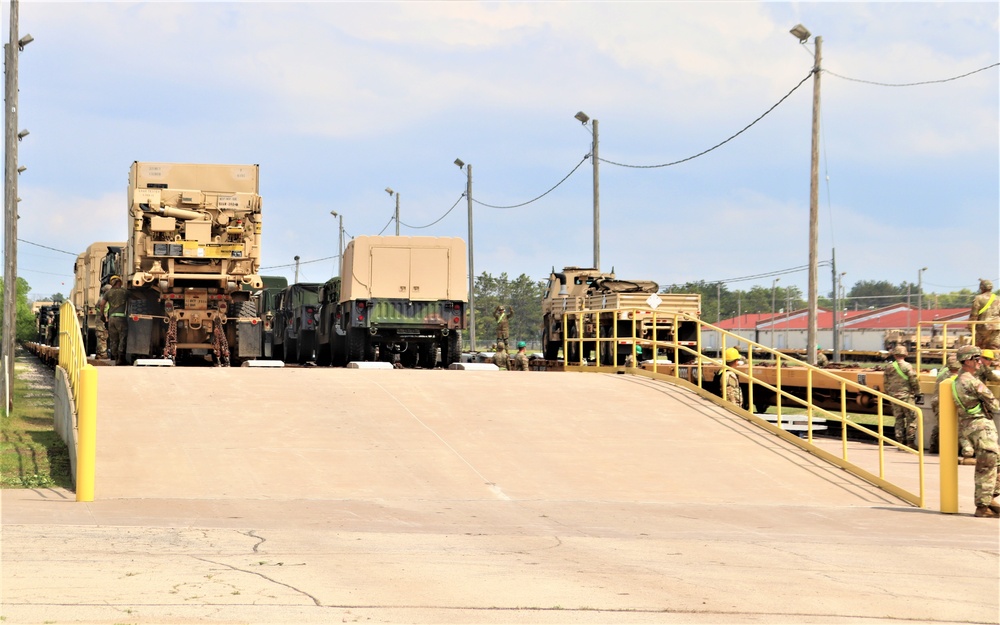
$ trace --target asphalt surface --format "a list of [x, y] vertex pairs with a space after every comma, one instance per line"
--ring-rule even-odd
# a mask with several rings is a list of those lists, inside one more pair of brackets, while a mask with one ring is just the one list
[[[1000, 621], [1000, 522], [971, 517], [971, 466], [960, 467], [960, 514], [938, 514], [934, 459], [927, 468], [927, 508], [917, 509], [685, 390], [633, 376], [603, 374], [319, 369], [172, 369], [102, 368], [99, 374], [97, 474], [94, 503], [77, 503], [73, 493], [56, 489], [2, 491], [0, 615], [6, 623], [994, 623]], [[905, 468], [909, 455], [890, 451], [888, 462]]]

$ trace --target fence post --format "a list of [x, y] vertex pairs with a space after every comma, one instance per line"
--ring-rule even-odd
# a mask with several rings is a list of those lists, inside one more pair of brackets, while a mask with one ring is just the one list
[[79, 378], [79, 391], [77, 399], [78, 421], [78, 435], [76, 495], [76, 502], [90, 502], [94, 500], [94, 490], [96, 455], [97, 370], [93, 365], [86, 364], [80, 371]]
[[940, 512], [945, 513], [958, 513], [958, 449], [957, 413], [952, 391], [954, 380], [948, 377], [939, 386], [939, 436], [938, 440], [939, 450], [940, 478]]

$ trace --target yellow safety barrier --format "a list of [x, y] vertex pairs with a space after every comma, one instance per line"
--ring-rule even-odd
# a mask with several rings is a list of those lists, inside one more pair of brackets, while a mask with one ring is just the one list
[[940, 512], [945, 513], [958, 513], [958, 430], [957, 411], [952, 392], [953, 380], [949, 378], [943, 381], [939, 387], [939, 441], [940, 483]]
[[[924, 364], [933, 366], [929, 363], [923, 363], [923, 352], [928, 351], [935, 355], [940, 351], [940, 358], [935, 357], [934, 362], [946, 365], [948, 356], [955, 353], [963, 344], [973, 344], [973, 337], [977, 326], [987, 324], [987, 321], [954, 320], [956, 321], [918, 321], [915, 339], [917, 347], [916, 352], [916, 365], [918, 372]], [[939, 336], [942, 346], [939, 348], [932, 346], [931, 341]], [[928, 347], [924, 348], [924, 332], [929, 329]], [[955, 330], [957, 326], [961, 330]]]
[[[566, 371], [617, 373], [626, 363], [618, 363], [617, 344], [631, 343], [632, 362], [625, 368], [629, 373], [672, 382], [688, 388], [796, 445], [921, 508], [925, 503], [923, 444], [912, 448], [884, 435], [885, 417], [892, 416], [892, 405], [898, 405], [916, 412], [917, 441], [924, 441], [923, 413], [916, 405], [896, 399], [864, 384], [844, 378], [712, 325], [686, 313], [661, 313], [645, 310], [599, 310], [569, 311], [564, 317], [563, 363]], [[776, 402], [776, 423], [771, 423], [751, 412], [725, 401], [725, 389], [721, 398], [703, 387], [707, 371], [732, 371], [748, 388], [749, 405], [753, 407], [765, 403], [755, 399], [755, 393], [765, 393]], [[916, 491], [905, 488], [888, 477], [885, 454], [887, 447], [916, 455]], [[737, 347], [746, 358], [746, 367], [729, 367], [724, 361], [703, 355], [703, 331], [717, 332], [721, 338], [719, 353], [723, 354], [728, 347]], [[877, 466], [866, 468], [852, 460], [848, 437], [849, 431], [877, 442]], [[849, 391], [874, 404], [877, 424], [874, 428], [854, 422], [849, 418], [847, 397]], [[839, 452], [833, 453], [815, 443], [814, 436], [817, 418], [840, 425]], [[649, 328], [674, 328], [675, 334], [682, 324], [698, 324], [694, 341], [659, 340], [659, 332], [649, 332]], [[823, 382], [827, 391], [833, 387], [839, 396], [839, 410], [830, 410], [814, 405], [816, 381]], [[805, 410], [795, 421], [806, 420], [806, 435], [804, 439], [786, 430], [792, 418], [785, 415], [785, 407]], [[617, 322], [608, 331], [601, 328], [597, 321], [612, 313], [615, 319], [632, 318], [632, 334], [619, 334]], [[795, 394], [802, 386], [782, 379], [783, 367], [805, 368], [804, 398]], [[651, 350], [653, 361], [650, 369], [637, 367], [636, 346]], [[657, 359], [662, 352], [671, 357], [662, 362]], [[761, 360], [774, 364], [766, 367], [761, 366]], [[636, 325], [641, 317], [644, 326]]]
[[94, 493], [96, 442], [97, 369], [87, 363], [85, 347], [79, 322], [75, 308], [71, 302], [63, 302], [60, 311], [59, 367], [63, 369], [69, 382], [72, 404], [75, 409], [76, 421], [76, 501], [93, 501]]

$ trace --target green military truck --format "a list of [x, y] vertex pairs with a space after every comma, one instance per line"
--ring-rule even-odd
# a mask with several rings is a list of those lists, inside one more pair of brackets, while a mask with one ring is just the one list
[[318, 363], [342, 366], [354, 361], [384, 361], [407, 367], [433, 368], [439, 364], [444, 367], [460, 360], [460, 333], [465, 328], [468, 300], [466, 247], [463, 239], [452, 237], [358, 236], [349, 243], [342, 259], [341, 276], [325, 283], [320, 294], [321, 309], [318, 336]]
[[317, 328], [319, 317], [319, 290], [324, 285], [317, 283], [296, 283], [285, 288], [276, 296], [274, 306], [272, 356], [287, 363], [304, 364], [315, 359], [317, 344]]

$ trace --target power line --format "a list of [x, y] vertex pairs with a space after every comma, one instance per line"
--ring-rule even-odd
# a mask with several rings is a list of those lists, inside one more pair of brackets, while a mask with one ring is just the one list
[[827, 69], [822, 69], [823, 73], [849, 81], [878, 86], [891, 87], [908, 87], [942, 83], [958, 80], [992, 68], [1000, 66], [1000, 62], [989, 65], [961, 75], [943, 79], [906, 83], [886, 83], [853, 78], [838, 74]]
[[[725, 284], [737, 282], [742, 282], [801, 272], [808, 269], [808, 265], [801, 266], [757, 274], [722, 280], [709, 280], [701, 281], [708, 285], [720, 283]], [[830, 259], [817, 262], [817, 266], [829, 266], [831, 263]]]
[[608, 160], [600, 157], [599, 161], [623, 167], [640, 169], [647, 168], [659, 168], [671, 166], [683, 163], [694, 159], [704, 155], [714, 150], [731, 141], [753, 126], [770, 113], [806, 82], [813, 75], [812, 71], [804, 78], [783, 97], [752, 122], [736, 133], [718, 144], [689, 157], [675, 161], [656, 165], [631, 165]]
[[439, 218], [433, 222], [429, 224], [422, 226], [413, 226], [401, 221], [400, 222], [401, 225], [412, 229], [422, 229], [430, 227], [436, 224], [442, 220], [456, 207], [463, 197], [465, 197], [465, 193], [463, 192], [452, 206]]
[[19, 238], [17, 240], [20, 242], [46, 249], [70, 255], [75, 257], [79, 255], [78, 253], [70, 252], [47, 246], [39, 244]]
[[336, 255], [328, 257], [305, 261], [300, 261], [297, 263], [293, 263], [282, 265], [263, 267], [260, 268], [260, 270], [267, 270], [283, 268], [292, 267], [296, 266], [296, 264], [301, 265], [311, 264], [325, 261], [333, 259], [338, 257], [340, 255]]
[[491, 205], [472, 198], [472, 201], [485, 207], [497, 209], [505, 209], [518, 208], [532, 203], [546, 196], [566, 181], [571, 176], [575, 173], [578, 169], [591, 155], [587, 154], [583, 158], [565, 177], [548, 190], [531, 200], [519, 204], [504, 206]]

